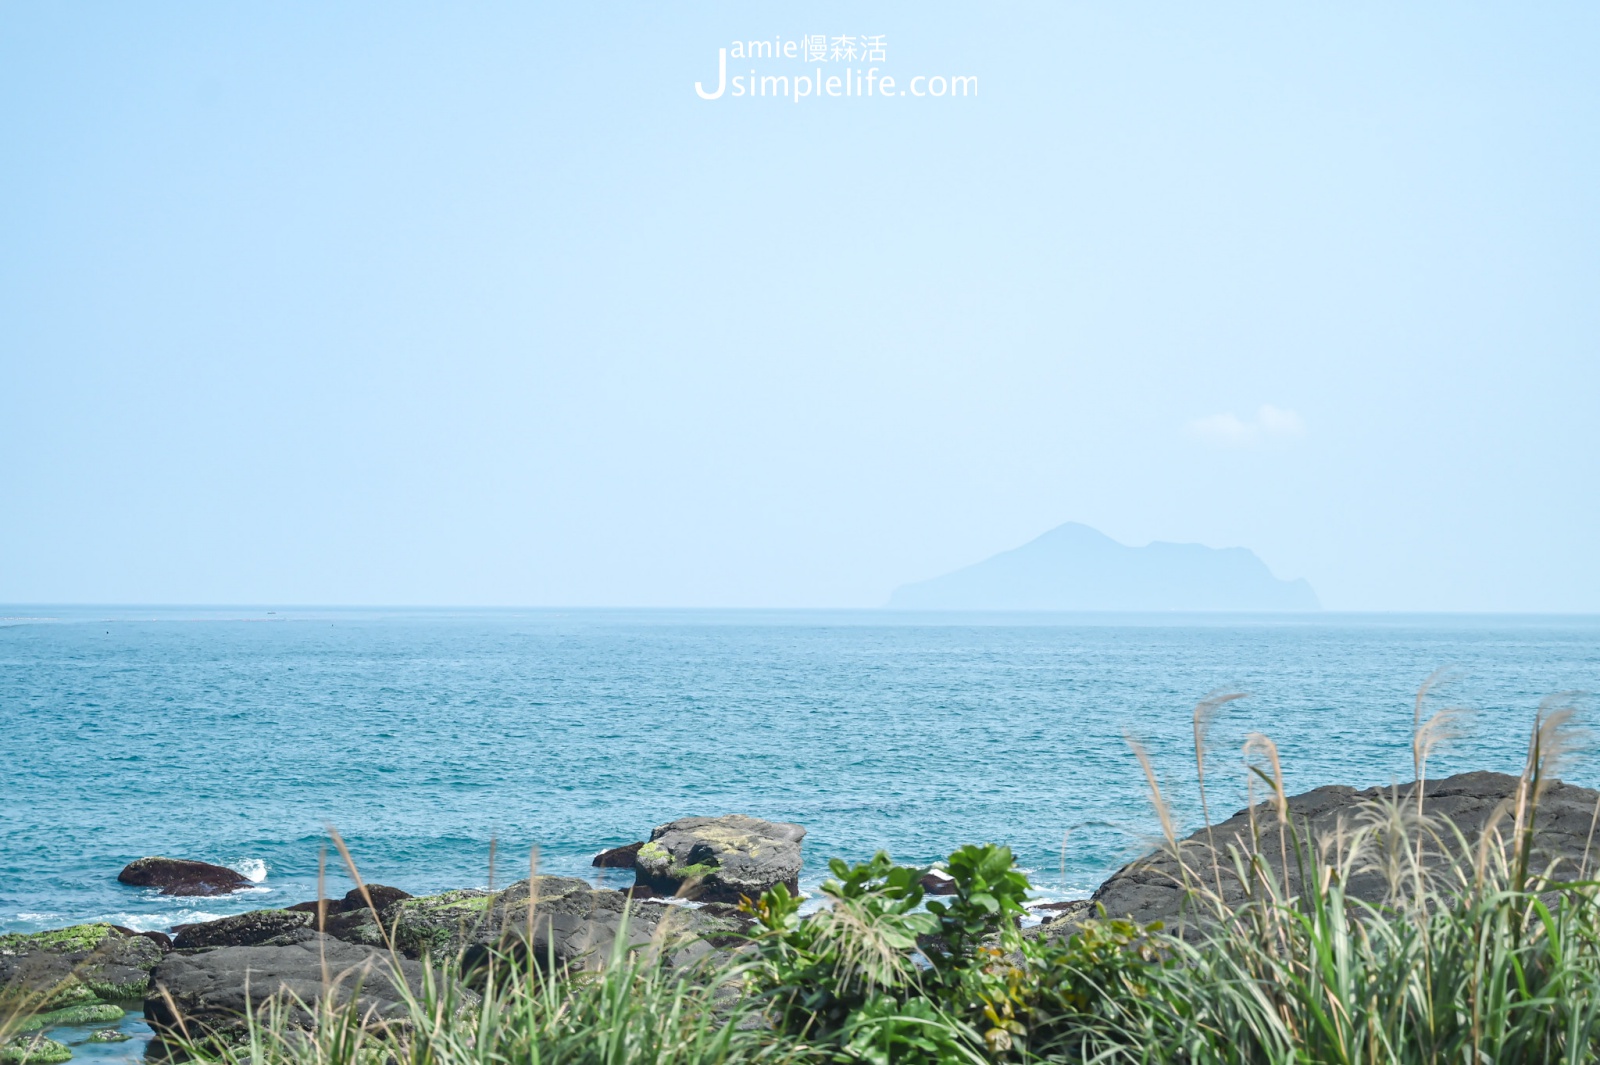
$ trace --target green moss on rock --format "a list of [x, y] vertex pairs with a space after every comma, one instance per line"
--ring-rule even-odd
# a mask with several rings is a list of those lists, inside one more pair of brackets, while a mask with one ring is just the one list
[[21, 1035], [0, 1043], [0, 1065], [56, 1065], [71, 1059], [72, 1051], [64, 1044], [40, 1035]]
[[92, 923], [35, 933], [14, 933], [0, 936], [0, 955], [15, 955], [40, 951], [48, 951], [54, 953], [86, 953], [95, 949], [108, 936], [121, 936], [110, 924]]
[[147, 974], [142, 978], [130, 981], [120, 982], [98, 979], [85, 980], [85, 986], [98, 999], [108, 1002], [121, 1002], [144, 999], [150, 988], [150, 982]]
[[395, 946], [411, 956], [431, 955], [443, 958], [459, 952], [471, 938], [471, 934], [485, 918], [493, 896], [488, 892], [472, 889], [461, 889], [434, 895], [403, 900], [385, 914], [385, 921], [393, 921]]
[[125, 1010], [120, 1006], [99, 1002], [93, 1002], [33, 1015], [19, 1023], [16, 1030], [20, 1032], [29, 1032], [63, 1026], [116, 1022], [122, 1020]]
[[27, 983], [0, 988], [0, 1013], [14, 1013], [20, 1011], [35, 1013], [52, 1011], [95, 1002], [99, 998], [93, 990], [75, 977], [69, 975], [56, 981], [49, 981], [40, 986], [31, 986]]
[[119, 1001], [142, 998], [149, 988], [149, 972], [162, 958], [161, 948], [148, 937], [126, 935], [102, 922], [41, 932], [0, 936], [0, 1011], [40, 1013], [93, 1002], [98, 998]]
[[88, 1043], [115, 1043], [128, 1041], [134, 1037], [130, 1034], [113, 1028], [98, 1029], [89, 1036]]
[[683, 865], [673, 864], [668, 866], [668, 875], [676, 879], [685, 880], [707, 876], [718, 867], [708, 864], [687, 864]]

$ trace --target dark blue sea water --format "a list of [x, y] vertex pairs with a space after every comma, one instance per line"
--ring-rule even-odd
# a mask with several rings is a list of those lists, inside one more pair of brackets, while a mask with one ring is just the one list
[[[1411, 694], [1436, 667], [1458, 670], [1433, 704], [1476, 707], [1467, 735], [1433, 757], [1433, 775], [1474, 767], [1516, 771], [1539, 698], [1555, 691], [1600, 688], [1600, 618], [951, 616], [856, 612], [364, 611], [5, 607], [0, 624], [0, 718], [6, 749], [0, 781], [0, 926], [15, 931], [104, 918], [143, 929], [315, 897], [320, 855], [328, 849], [330, 889], [345, 890], [327, 826], [342, 832], [365, 878], [419, 892], [490, 882], [520, 877], [536, 845], [541, 871], [588, 876], [597, 849], [645, 837], [653, 825], [679, 816], [738, 812], [807, 825], [807, 878], [814, 884], [830, 855], [860, 860], [881, 847], [900, 859], [928, 861], [969, 840], [1009, 842], [1047, 895], [1083, 895], [1158, 830], [1126, 733], [1146, 743], [1181, 823], [1197, 821], [1190, 708], [1216, 688], [1251, 692], [1224, 712], [1213, 733], [1212, 808], [1225, 817], [1245, 799], [1240, 743], [1250, 730], [1276, 739], [1292, 791], [1332, 782], [1366, 785], [1410, 779]], [[148, 854], [201, 858], [264, 874], [254, 892], [212, 900], [166, 900], [114, 881], [124, 862]], [[1600, 771], [1579, 761], [1565, 775], [1593, 785]]]

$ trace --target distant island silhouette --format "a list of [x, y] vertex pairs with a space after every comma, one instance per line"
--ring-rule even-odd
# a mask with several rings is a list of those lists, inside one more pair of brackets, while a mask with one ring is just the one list
[[1028, 543], [940, 577], [905, 585], [893, 591], [887, 607], [910, 609], [1138, 611], [1300, 611], [1321, 609], [1318, 598], [1306, 580], [1280, 581], [1252, 551], [1244, 547], [1222, 548], [1156, 541], [1142, 547], [1129, 547], [1084, 524], [1066, 523]]

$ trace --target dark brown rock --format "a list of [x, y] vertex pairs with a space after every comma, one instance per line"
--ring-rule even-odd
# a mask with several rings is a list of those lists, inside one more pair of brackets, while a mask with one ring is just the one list
[[[342, 899], [321, 901], [321, 912], [327, 915], [341, 914], [359, 910], [375, 909], [380, 913], [392, 904], [413, 897], [410, 893], [398, 888], [379, 884], [365, 884], [367, 895], [363, 896], [361, 889], [351, 889]], [[284, 908], [289, 911], [309, 913], [315, 915], [319, 912], [319, 903], [314, 900], [297, 903]], [[370, 897], [371, 906], [367, 905]]]
[[172, 949], [172, 939], [167, 933], [156, 931], [149, 931], [141, 932], [124, 926], [112, 925], [113, 929], [126, 936], [137, 936], [148, 938], [165, 952]]
[[593, 866], [599, 868], [635, 868], [637, 852], [644, 845], [643, 840], [622, 846], [605, 850], [596, 855], [591, 862]]
[[394, 903], [412, 898], [411, 894], [399, 888], [378, 884], [365, 885], [366, 895], [364, 896], [361, 889], [353, 889], [346, 894], [339, 905], [339, 911], [345, 913], [365, 909], [375, 909], [380, 913]]
[[217, 896], [253, 886], [250, 880], [234, 870], [202, 862], [158, 857], [145, 857], [128, 864], [118, 875], [119, 882], [133, 886], [158, 888], [162, 894], [176, 896]]
[[[1245, 900], [1245, 889], [1234, 874], [1229, 848], [1259, 853], [1282, 884], [1285, 848], [1290, 866], [1286, 880], [1292, 893], [1300, 891], [1293, 835], [1285, 831], [1280, 844], [1280, 824], [1271, 802], [1256, 805], [1253, 812], [1258, 847], [1252, 845], [1252, 810], [1241, 811], [1208, 831], [1201, 829], [1178, 843], [1189, 874], [1166, 849], [1131, 863], [1108, 879], [1092, 896], [1111, 918], [1127, 917], [1142, 923], [1207, 912], [1202, 893], [1217, 894], [1232, 908]], [[1298, 834], [1332, 859], [1349, 852], [1359, 830], [1374, 850], [1386, 839], [1396, 842], [1386, 823], [1385, 801], [1397, 801], [1408, 816], [1416, 812], [1415, 784], [1359, 791], [1347, 786], [1325, 786], [1287, 799], [1289, 819]], [[1456, 831], [1475, 849], [1492, 819], [1502, 842], [1511, 835], [1512, 815], [1502, 812], [1515, 798], [1519, 778], [1491, 772], [1472, 772], [1424, 783], [1422, 811], [1452, 852], [1459, 852]], [[1600, 792], [1552, 780], [1542, 796], [1534, 828], [1531, 870], [1576, 880], [1583, 871], [1592, 875], [1600, 854], [1600, 846], [1589, 853], [1587, 871], [1582, 868]], [[1392, 893], [1389, 878], [1370, 861], [1354, 862], [1343, 886], [1348, 896], [1377, 904]], [[1425, 864], [1437, 867], [1449, 859], [1431, 839], [1424, 846]], [[1414, 828], [1404, 837], [1413, 848], [1417, 837]]]

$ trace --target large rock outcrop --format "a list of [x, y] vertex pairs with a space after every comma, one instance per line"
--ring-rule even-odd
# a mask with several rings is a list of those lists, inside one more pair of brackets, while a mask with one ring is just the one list
[[543, 876], [515, 883], [497, 893], [469, 889], [395, 901], [375, 915], [367, 908], [328, 917], [324, 926], [328, 934], [365, 947], [393, 947], [411, 958], [462, 959], [468, 971], [482, 966], [495, 951], [525, 956], [530, 948], [536, 962], [563, 968], [595, 968], [607, 962], [620, 936], [625, 939], [624, 949], [659, 949], [668, 964], [683, 965], [715, 949], [740, 942], [749, 919], [726, 905], [691, 907], [659, 901], [632, 899], [627, 892], [594, 889], [583, 880], [563, 877]]
[[465, 960], [470, 968], [495, 950], [521, 955], [530, 950], [537, 963], [567, 968], [595, 969], [608, 963], [616, 948], [657, 952], [658, 959], [675, 967], [686, 966], [717, 949], [740, 944], [752, 922], [730, 906], [713, 904], [691, 907], [654, 900], [634, 900], [625, 892], [592, 889], [586, 882], [570, 878], [542, 877], [514, 884], [494, 898], [479, 929], [466, 950]]
[[37, 933], [0, 935], [0, 1017], [14, 1012], [41, 1013], [103, 1001], [112, 1003], [142, 998], [147, 990], [149, 973], [163, 958], [160, 945], [145, 936], [125, 933], [108, 924], [96, 923]]
[[253, 886], [253, 882], [235, 870], [203, 862], [162, 857], [145, 857], [130, 863], [119, 873], [118, 881], [131, 886], [158, 888], [162, 895], [177, 896], [217, 896]]
[[[1228, 854], [1229, 848], [1259, 853], [1282, 884], [1284, 847], [1279, 842], [1279, 822], [1272, 802], [1253, 808], [1256, 844], [1252, 842], [1252, 810], [1243, 810], [1207, 831], [1202, 829], [1178, 843], [1188, 874], [1166, 848], [1129, 864], [1101, 885], [1092, 898], [1111, 917], [1127, 917], [1139, 922], [1165, 921], [1206, 911], [1185, 886], [1186, 881], [1214, 894], [1220, 880], [1222, 900], [1234, 907], [1247, 897]], [[1290, 823], [1331, 860], [1348, 854], [1359, 829], [1367, 828], [1366, 846], [1343, 885], [1349, 896], [1376, 904], [1390, 892], [1390, 877], [1383, 868], [1387, 860], [1406, 862], [1405, 850], [1390, 845], [1402, 842], [1396, 832], [1384, 826], [1393, 800], [1408, 819], [1416, 809], [1415, 783], [1358, 791], [1348, 786], [1325, 786], [1287, 799]], [[1426, 869], [1441, 878], [1452, 856], [1460, 851], [1452, 826], [1475, 849], [1491, 820], [1501, 841], [1511, 835], [1512, 818], [1505, 808], [1516, 796], [1519, 778], [1491, 772], [1473, 772], [1424, 782], [1422, 812], [1432, 829], [1419, 834], [1415, 825], [1400, 828], [1411, 849], [1423, 838]], [[1542, 795], [1534, 827], [1531, 870], [1575, 879], [1582, 870], [1586, 850], [1591, 875], [1600, 859], [1600, 839], [1591, 850], [1589, 837], [1600, 792], [1552, 781]], [[1287, 845], [1290, 891], [1300, 890], [1292, 835]]]
[[407, 1011], [401, 985], [408, 986], [413, 994], [421, 993], [424, 976], [424, 965], [369, 947], [348, 943], [302, 928], [275, 945], [228, 946], [191, 953], [174, 952], [157, 966], [151, 976], [152, 989], [144, 1001], [145, 1018], [157, 1032], [226, 1037], [243, 1029], [250, 1011], [261, 1017], [275, 999], [290, 1026], [312, 1027], [317, 1006], [325, 1001], [344, 1008], [354, 999], [358, 1014], [375, 1022], [402, 1020]]
[[780, 882], [797, 892], [801, 860], [801, 843], [807, 831], [801, 825], [763, 821], [739, 814], [714, 818], [696, 817], [679, 819], [657, 827], [635, 856], [636, 882], [668, 896], [678, 894], [705, 901], [738, 902], [741, 897], [755, 898]]

